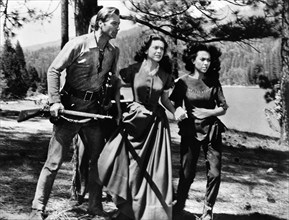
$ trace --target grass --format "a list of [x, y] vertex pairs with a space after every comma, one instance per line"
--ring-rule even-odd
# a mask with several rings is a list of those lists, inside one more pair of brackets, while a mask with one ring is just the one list
[[[289, 205], [289, 188], [288, 184], [289, 170], [289, 154], [288, 147], [279, 145], [278, 138], [234, 130], [228, 130], [223, 137], [223, 158], [222, 181], [220, 190], [214, 210], [216, 220], [280, 220], [289, 219], [288, 209]], [[17, 124], [15, 115], [7, 117], [1, 117], [0, 148], [0, 220], [27, 219], [29, 214], [39, 174], [45, 160], [52, 127], [47, 119], [37, 118]], [[57, 176], [47, 208], [49, 219], [60, 220], [92, 219], [86, 213], [87, 201], [77, 209], [73, 209], [69, 206], [70, 190], [72, 174], [71, 151], [64, 163]], [[191, 187], [184, 214], [176, 219], [196, 219], [201, 214], [202, 210], [206, 181], [205, 170], [205, 162], [202, 153], [198, 165], [198, 171], [195, 181]], [[174, 187], [178, 182], [179, 156], [179, 137], [177, 133], [177, 127], [176, 123], [171, 123], [172, 145], [173, 175]], [[116, 210], [114, 204], [104, 196], [103, 201], [105, 210], [112, 213]], [[97, 220], [102, 218], [93, 218]]]

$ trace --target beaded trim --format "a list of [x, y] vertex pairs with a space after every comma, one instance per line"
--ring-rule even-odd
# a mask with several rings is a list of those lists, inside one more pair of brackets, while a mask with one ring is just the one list
[[[210, 88], [206, 87], [208, 88], [202, 89], [204, 90], [199, 90], [195, 89], [187, 88], [187, 90], [193, 93], [200, 94], [202, 94], [210, 90]], [[191, 76], [190, 75], [190, 74], [185, 75], [188, 76], [195, 80], [199, 80], [197, 79], [196, 79]]]
[[210, 90], [210, 88], [203, 90], [190, 89], [188, 88], [187, 90], [194, 93], [201, 94], [202, 94]]

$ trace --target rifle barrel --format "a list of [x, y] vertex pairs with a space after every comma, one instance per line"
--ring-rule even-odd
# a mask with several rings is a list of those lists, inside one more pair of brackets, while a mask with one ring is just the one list
[[103, 119], [105, 118], [110, 119], [114, 118], [111, 116], [98, 114], [90, 113], [76, 111], [68, 110], [64, 110], [66, 109], [60, 111], [61, 114], [73, 115], [74, 116], [87, 117], [96, 119], [98, 118]]

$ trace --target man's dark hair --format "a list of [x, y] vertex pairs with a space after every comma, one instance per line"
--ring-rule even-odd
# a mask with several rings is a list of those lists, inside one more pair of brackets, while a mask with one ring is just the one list
[[114, 7], [103, 7], [98, 13], [91, 18], [89, 28], [89, 32], [91, 32], [99, 29], [98, 22], [101, 21], [105, 22], [108, 18], [112, 16], [112, 14], [120, 15], [120, 10]]

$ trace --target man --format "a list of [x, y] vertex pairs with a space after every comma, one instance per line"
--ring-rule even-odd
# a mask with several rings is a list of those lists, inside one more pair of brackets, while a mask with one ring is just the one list
[[[78, 134], [76, 135], [73, 141], [74, 154], [73, 157], [73, 163], [74, 167], [73, 174], [71, 190], [71, 197], [72, 201], [70, 203], [71, 206], [79, 206], [84, 202], [84, 198], [87, 192], [88, 176], [89, 164], [88, 157], [88, 153], [84, 146], [82, 141]], [[106, 141], [119, 124], [122, 116], [118, 114], [122, 112], [114, 108], [110, 108], [113, 107], [109, 105], [105, 107], [107, 107], [110, 114], [112, 113], [116, 120], [112, 119], [106, 119], [104, 122], [104, 128], [106, 133], [105, 137]], [[111, 81], [107, 83], [112, 87], [109, 93], [111, 95], [105, 98], [111, 99], [115, 99], [115, 95], [118, 94], [120, 86], [120, 79], [114, 75], [111, 76]], [[88, 29], [88, 33], [94, 32], [98, 26], [96, 24], [97, 19], [97, 15], [94, 15], [90, 20], [90, 24]]]
[[[113, 7], [105, 7], [100, 10], [96, 17], [95, 30], [88, 34], [77, 37], [67, 43], [52, 63], [48, 70], [47, 76], [48, 84], [48, 90], [51, 116], [58, 117], [61, 110], [66, 109], [91, 113], [98, 113], [102, 112], [102, 88], [108, 73], [116, 74], [116, 66], [119, 53], [118, 48], [112, 45], [109, 40], [115, 38], [119, 30], [120, 18], [118, 9]], [[49, 146], [47, 159], [41, 171], [32, 205], [32, 211], [29, 219], [44, 219], [43, 214], [45, 210], [57, 172], [60, 168], [64, 157], [68, 150], [74, 135], [79, 134], [88, 152], [90, 163], [88, 186], [89, 196], [88, 213], [92, 215], [107, 216], [103, 209], [101, 201], [102, 193], [102, 187], [98, 183], [98, 176], [97, 163], [99, 155], [103, 148], [104, 144], [105, 132], [102, 128], [101, 120], [95, 120], [84, 123], [77, 123], [78, 118], [73, 117], [67, 120], [61, 119], [54, 124], [53, 131]], [[66, 70], [66, 81], [60, 93], [60, 78], [62, 70]], [[116, 99], [119, 99], [119, 92], [117, 92]], [[118, 103], [118, 109], [120, 112], [120, 106]]]

